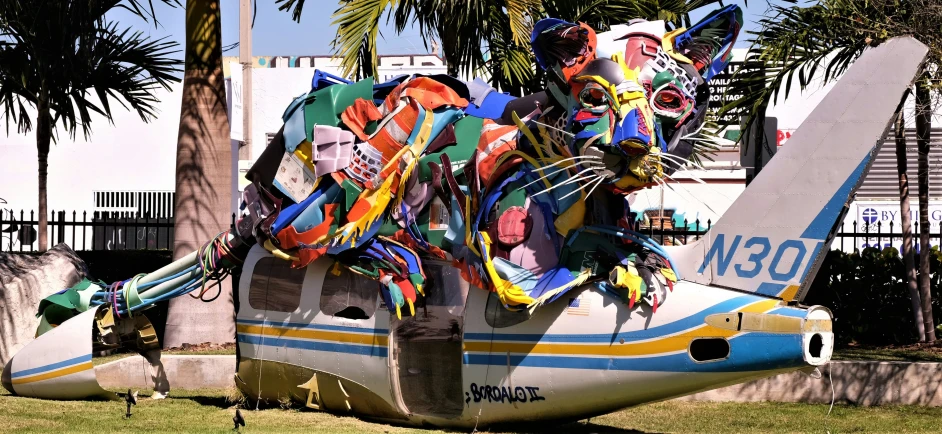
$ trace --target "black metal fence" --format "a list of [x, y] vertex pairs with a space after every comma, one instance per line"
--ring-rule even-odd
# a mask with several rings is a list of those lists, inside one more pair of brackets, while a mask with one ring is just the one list
[[[887, 226], [879, 222], [870, 224], [854, 222], [848, 227], [842, 223], [836, 236], [830, 248], [849, 252], [869, 247], [875, 247], [881, 250], [891, 246], [900, 249], [902, 242], [902, 226], [891, 221]], [[698, 220], [691, 224], [685, 220], [683, 226], [673, 227], [669, 220], [661, 219], [659, 223], [651, 226], [640, 226], [638, 230], [664, 245], [679, 245], [694, 241], [702, 237], [712, 227], [712, 221], [708, 219], [705, 225]], [[936, 246], [942, 244], [942, 225], [934, 226], [930, 224], [930, 244]], [[919, 225], [917, 221], [912, 226], [913, 244], [916, 252], [919, 252]]]
[[[61, 243], [66, 243], [74, 250], [141, 250], [170, 249], [173, 244], [173, 217], [163, 216], [138, 215], [128, 212], [78, 212], [51, 211], [47, 227], [48, 242], [50, 246]], [[38, 247], [37, 238], [38, 218], [34, 211], [17, 213], [8, 210], [0, 212], [0, 251], [35, 251]]]
[[[148, 250], [172, 248], [174, 219], [170, 216], [137, 215], [129, 212], [78, 212], [52, 211], [48, 223], [49, 246], [65, 242], [74, 250]], [[887, 226], [879, 222], [872, 224], [859, 224], [855, 220], [849, 229], [842, 224], [831, 248], [847, 251], [869, 247], [900, 247], [903, 234], [900, 226], [891, 221]], [[38, 247], [36, 229], [39, 224], [34, 212], [0, 210], [0, 251], [34, 252]], [[671, 219], [657, 219], [655, 225], [639, 225], [636, 230], [649, 236], [662, 245], [682, 245], [700, 239], [712, 226], [712, 220], [689, 222], [685, 219], [682, 224], [675, 227]], [[930, 236], [932, 246], [942, 244], [942, 225], [935, 227], [930, 226], [933, 231]], [[919, 225], [917, 221], [913, 226], [914, 246], [918, 252]], [[232, 217], [234, 225], [235, 213]]]

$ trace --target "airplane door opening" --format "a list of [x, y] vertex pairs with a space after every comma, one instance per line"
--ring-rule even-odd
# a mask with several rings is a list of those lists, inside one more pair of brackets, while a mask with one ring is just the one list
[[415, 305], [415, 316], [399, 319], [391, 315], [393, 374], [399, 382], [394, 388], [402, 403], [410, 413], [450, 418], [461, 416], [465, 404], [462, 389], [462, 345], [465, 309], [470, 285], [461, 278], [457, 269], [447, 263], [426, 262], [426, 297]]

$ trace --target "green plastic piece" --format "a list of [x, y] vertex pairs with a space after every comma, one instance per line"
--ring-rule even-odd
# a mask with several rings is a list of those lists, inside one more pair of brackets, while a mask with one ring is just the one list
[[394, 235], [397, 231], [401, 229], [391, 218], [387, 218], [379, 229], [376, 235], [385, 236], [390, 236]]
[[361, 98], [371, 100], [373, 89], [373, 78], [370, 77], [348, 85], [337, 84], [312, 92], [307, 96], [304, 107], [305, 127], [308, 141], [313, 142], [313, 126], [318, 125], [326, 125], [336, 127], [340, 125], [340, 114], [354, 103], [356, 99]]
[[[605, 113], [599, 120], [599, 121], [585, 127], [584, 131], [590, 131], [596, 134], [606, 134], [609, 130], [611, 120], [609, 116], [609, 113]], [[600, 141], [595, 142], [600, 144]]]
[[[443, 148], [441, 151], [429, 154], [423, 157], [419, 161], [419, 178], [421, 182], [427, 182], [431, 180], [431, 170], [426, 163], [430, 161], [441, 165], [441, 155], [446, 152], [454, 167], [454, 174], [457, 176], [462, 170], [464, 165], [477, 148], [480, 138], [483, 125], [484, 119], [472, 116], [465, 116], [454, 124], [457, 144]], [[443, 179], [443, 185], [447, 182]]]
[[600, 246], [611, 245], [610, 241], [604, 236], [586, 232], [580, 232], [571, 243], [567, 239], [567, 245], [563, 248], [560, 260], [561, 265], [574, 272], [579, 272], [585, 269], [590, 269], [593, 275], [605, 274], [608, 271], [602, 270], [596, 258], [596, 253]]
[[345, 211], [348, 212], [352, 207], [361, 193], [363, 189], [355, 183], [349, 179], [344, 179], [341, 186], [344, 191], [345, 195]]
[[527, 196], [526, 194], [526, 190], [518, 189], [517, 183], [514, 183], [511, 187], [509, 192], [499, 202], [499, 212], [502, 213], [511, 207], [515, 206], [524, 207]]

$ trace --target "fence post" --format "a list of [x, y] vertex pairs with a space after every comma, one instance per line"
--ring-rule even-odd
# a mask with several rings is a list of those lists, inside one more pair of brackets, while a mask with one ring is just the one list
[[58, 244], [64, 243], [65, 239], [65, 211], [59, 211], [57, 217], [57, 228], [58, 232], [57, 241]]
[[853, 223], [853, 231], [854, 235], [853, 238], [854, 242], [853, 247], [854, 251], [857, 251], [857, 243], [858, 223], [856, 219]]
[[877, 241], [878, 239], [877, 245], [878, 250], [882, 251], [882, 234], [881, 232], [882, 222], [878, 221], [877, 224], [878, 233], [877, 234]]
[[[23, 248], [24, 247], [23, 244], [24, 244], [21, 239], [20, 242], [20, 250], [21, 252], [24, 251]], [[35, 212], [31, 211], [30, 216], [30, 221], [34, 220], [33, 219], [34, 213]], [[24, 220], [24, 213], [22, 209], [21, 212], [21, 222]], [[23, 224], [21, 223], [21, 228]]]
[[840, 235], [841, 250], [843, 253], [844, 249], [844, 238], [843, 234], [845, 233], [844, 230], [844, 224], [845, 223], [841, 222], [840, 231], [841, 237]]

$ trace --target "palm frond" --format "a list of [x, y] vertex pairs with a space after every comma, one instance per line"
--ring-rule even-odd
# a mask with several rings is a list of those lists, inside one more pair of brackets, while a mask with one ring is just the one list
[[[8, 135], [11, 125], [16, 124], [18, 132], [25, 133], [33, 128], [28, 110], [36, 108], [42, 96], [50, 109], [54, 124], [73, 136], [79, 129], [87, 137], [91, 134], [92, 114], [100, 115], [111, 121], [113, 100], [127, 109], [135, 110], [144, 121], [151, 121], [157, 114], [156, 88], [168, 89], [171, 83], [178, 82], [181, 62], [173, 58], [178, 44], [164, 39], [152, 40], [139, 31], [119, 30], [116, 24], [108, 21], [105, 16], [111, 10], [123, 8], [153, 20], [153, 11], [144, 10], [142, 0], [118, 1], [93, 1], [31, 2], [0, 2], [0, 33], [5, 41], [0, 46], [0, 101]], [[177, 5], [175, 0], [163, 2]]]
[[[346, 0], [341, 3], [339, 8], [334, 12], [332, 24], [338, 26], [337, 35], [331, 44], [333, 52], [341, 58], [341, 63], [344, 74], [349, 75], [354, 75], [358, 78], [375, 75], [377, 66], [376, 42], [379, 31], [379, 25], [380, 19], [384, 14], [388, 14], [387, 8], [395, 6], [396, 0]], [[299, 17], [302, 1], [296, 4], [295, 15]]]

